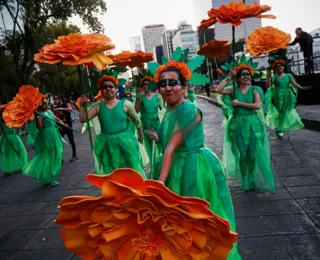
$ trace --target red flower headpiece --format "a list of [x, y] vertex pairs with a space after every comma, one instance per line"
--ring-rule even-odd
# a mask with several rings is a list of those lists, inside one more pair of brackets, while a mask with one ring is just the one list
[[148, 76], [145, 76], [140, 80], [139, 85], [139, 86], [143, 86], [142, 85], [144, 81], [148, 81], [151, 82], [153, 80], [152, 77]]
[[132, 97], [132, 93], [130, 92], [125, 92], [125, 96], [130, 96], [130, 99]]
[[161, 73], [167, 68], [170, 67], [176, 67], [181, 73], [183, 77], [186, 81], [190, 80], [192, 76], [192, 72], [188, 67], [186, 63], [182, 62], [178, 62], [174, 60], [170, 60], [166, 65], [160, 65], [155, 75], [154, 76], [154, 80], [157, 84], [159, 81]]
[[280, 64], [284, 66], [286, 63], [286, 61], [282, 60], [276, 60], [272, 63], [272, 67], [275, 68], [276, 64]]
[[104, 75], [98, 79], [97, 84], [97, 88], [99, 89], [101, 88], [101, 84], [105, 81], [110, 81], [116, 86], [118, 85], [118, 81], [115, 77], [107, 75]]
[[240, 70], [244, 69], [248, 70], [251, 76], [254, 76], [254, 72], [251, 66], [243, 64], [240, 65], [235, 67], [235, 68], [237, 72], [237, 74]]

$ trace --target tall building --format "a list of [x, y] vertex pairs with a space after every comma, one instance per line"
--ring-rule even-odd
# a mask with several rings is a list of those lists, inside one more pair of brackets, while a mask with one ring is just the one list
[[141, 51], [142, 49], [141, 43], [141, 39], [140, 36], [135, 36], [137, 37], [131, 37], [129, 38], [130, 50], [132, 52]]
[[166, 57], [169, 61], [171, 57], [174, 50], [173, 48], [173, 44], [172, 40], [177, 30], [166, 30], [162, 32], [162, 36], [161, 43], [163, 47], [163, 53], [165, 57]]
[[215, 30], [214, 28], [200, 29], [200, 27], [198, 27], [198, 40], [199, 48], [203, 46], [206, 43], [210, 41], [215, 39]]
[[198, 45], [197, 32], [193, 30], [191, 25], [184, 24], [180, 24], [178, 29], [172, 41], [173, 43], [173, 49], [177, 49], [175, 48], [180, 47], [184, 50], [188, 48], [189, 49], [189, 53], [188, 58], [192, 59], [193, 58], [197, 55], [198, 47]]
[[194, 11], [195, 25], [198, 26], [200, 25], [201, 21], [207, 17], [207, 12], [211, 9], [212, 5], [212, 0], [193, 0], [193, 7]]
[[[235, 28], [235, 40], [237, 41], [240, 39], [247, 39], [248, 35], [249, 35], [256, 29], [262, 27], [262, 23], [261, 18], [250, 18], [248, 19], [244, 19], [242, 24], [239, 26]], [[229, 24], [224, 24], [216, 23], [215, 26], [215, 38], [218, 40], [228, 40], [230, 43], [232, 40], [232, 26]], [[212, 0], [212, 8], [218, 8], [222, 5], [226, 5], [231, 1], [229, 0]], [[246, 0], [246, 5], [250, 5], [254, 3], [255, 2], [259, 4], [260, 4], [260, 0]], [[232, 0], [234, 1], [238, 1], [239, 2], [243, 0]]]
[[150, 53], [152, 53], [154, 47], [161, 45], [161, 35], [165, 28], [164, 24], [156, 24], [152, 25], [144, 26], [142, 29], [142, 33], [144, 48], [145, 52]]
[[161, 45], [157, 46], [155, 46], [153, 50], [153, 59], [159, 64], [163, 63], [162, 62], [162, 56], [164, 56], [163, 53], [163, 46]]

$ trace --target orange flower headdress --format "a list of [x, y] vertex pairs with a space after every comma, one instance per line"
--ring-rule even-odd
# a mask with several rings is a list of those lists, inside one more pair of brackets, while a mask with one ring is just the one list
[[131, 169], [119, 169], [106, 176], [88, 175], [87, 180], [95, 186], [102, 190], [101, 197], [83, 196], [64, 197], [59, 206], [59, 214], [56, 220], [56, 224], [65, 226], [60, 232], [66, 248], [83, 259], [183, 259], [226, 259], [229, 253], [237, 239], [237, 234], [230, 231], [229, 223], [213, 213], [209, 208], [209, 204], [205, 201], [197, 198], [180, 196], [172, 192], [162, 184], [153, 180], [145, 180], [135, 171]]
[[149, 81], [149, 82], [153, 81], [153, 78], [149, 76], [144, 76], [144, 77], [140, 79], [139, 84], [140, 88], [141, 87], [144, 81]]
[[114, 76], [108, 75], [104, 75], [98, 79], [97, 84], [97, 88], [99, 89], [101, 88], [101, 84], [105, 81], [110, 81], [115, 85], [113, 86], [118, 86], [118, 81]]
[[30, 85], [24, 85], [19, 88], [19, 91], [13, 100], [8, 103], [5, 108], [3, 112], [3, 118], [5, 122], [8, 127], [15, 127], [19, 128], [29, 121], [34, 119], [34, 115], [39, 106], [43, 104], [43, 99], [47, 97], [40, 93], [39, 89], [34, 87]]
[[131, 99], [132, 97], [132, 93], [128, 91], [129, 92], [125, 92], [125, 96], [130, 96]]
[[244, 64], [242, 64], [235, 67], [235, 68], [237, 72], [237, 73], [241, 70], [245, 69], [248, 70], [251, 76], [254, 76], [254, 72], [251, 66]]
[[280, 64], [284, 66], [286, 65], [286, 61], [282, 59], [278, 59], [280, 60], [274, 60], [272, 63], [272, 64], [273, 70], [277, 64]]
[[204, 85], [210, 82], [206, 75], [197, 73], [194, 71], [201, 66], [205, 59], [205, 56], [197, 56], [189, 61], [188, 59], [189, 49], [183, 50], [179, 47], [173, 52], [170, 62], [165, 60], [164, 65], [160, 65], [154, 62], [148, 64], [149, 69], [154, 75], [154, 80], [157, 84], [159, 82], [161, 73], [168, 67], [174, 67], [178, 69], [181, 73], [185, 81], [192, 85]]

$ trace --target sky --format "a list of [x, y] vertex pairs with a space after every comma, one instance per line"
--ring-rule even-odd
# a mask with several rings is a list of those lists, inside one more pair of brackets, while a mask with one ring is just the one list
[[[141, 36], [141, 28], [146, 25], [161, 23], [165, 24], [166, 29], [174, 29], [180, 21], [186, 21], [191, 24], [196, 29], [194, 11], [193, 0], [106, 0], [108, 10], [100, 19], [105, 28], [105, 34], [112, 39], [116, 47], [115, 52], [119, 52], [122, 50], [129, 50], [129, 37]], [[276, 20], [266, 19], [262, 19], [262, 25], [266, 26], [270, 25], [291, 34], [293, 40], [295, 36], [294, 32], [296, 27], [302, 27], [303, 30], [309, 32], [314, 29], [320, 27], [320, 21], [319, 17], [320, 7], [320, 0], [260, 0], [260, 4], [269, 5], [273, 8], [269, 13], [277, 16]], [[196, 0], [198, 2], [207, 0]]]

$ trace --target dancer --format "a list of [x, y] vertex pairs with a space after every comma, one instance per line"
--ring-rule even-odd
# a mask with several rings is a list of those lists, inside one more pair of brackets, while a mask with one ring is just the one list
[[[103, 76], [98, 79], [97, 86], [101, 91], [104, 98], [104, 102], [100, 102], [92, 106], [88, 111], [88, 118], [90, 120], [97, 116], [99, 120], [101, 128], [101, 134], [97, 135], [94, 146], [94, 151], [98, 166], [96, 169], [96, 174], [108, 174], [119, 168], [131, 168], [139, 172], [145, 178], [145, 173], [142, 164], [137, 140], [134, 134], [128, 128], [128, 118], [130, 118], [134, 123], [138, 130], [138, 136], [140, 143], [143, 139], [143, 134], [140, 120], [134, 109], [133, 105], [127, 100], [117, 100], [118, 73], [115, 70], [109, 69], [105, 71]], [[80, 122], [83, 123], [86, 121], [86, 115], [84, 107], [80, 107]], [[87, 97], [83, 96], [81, 98], [81, 103], [87, 105], [88, 101]]]
[[38, 130], [36, 125], [36, 121], [34, 120], [31, 121], [27, 124], [28, 128], [27, 126], [28, 135], [27, 140], [27, 144], [31, 145], [35, 145], [34, 144]]
[[56, 117], [63, 121], [65, 125], [67, 125], [69, 128], [62, 128], [62, 126], [59, 130], [61, 136], [64, 137], [64, 135], [67, 135], [72, 148], [72, 157], [69, 162], [73, 162], [77, 160], [78, 160], [78, 158], [76, 152], [76, 145], [74, 139], [73, 131], [70, 128], [72, 128], [72, 120], [71, 116], [72, 108], [70, 104], [65, 102], [64, 100], [65, 100], [63, 96], [59, 94], [54, 96], [54, 105], [55, 105], [53, 110]]
[[295, 93], [292, 91], [296, 91], [291, 86], [305, 91], [311, 89], [311, 86], [304, 87], [300, 86], [294, 79], [293, 75], [284, 73], [284, 67], [286, 63], [285, 59], [277, 59], [272, 62], [272, 66], [275, 73], [275, 75], [271, 77], [270, 72], [267, 79], [267, 86], [269, 89], [267, 93], [268, 114], [266, 118], [267, 126], [276, 131], [278, 138], [282, 139], [284, 135], [283, 132], [286, 131], [298, 130], [304, 127], [304, 125], [295, 109], [296, 99]]
[[[158, 131], [160, 124], [159, 115], [158, 110], [163, 108], [163, 103], [162, 99], [160, 95], [152, 92], [156, 87], [151, 76], [151, 73], [143, 69], [139, 76], [136, 76], [136, 80], [137, 84], [143, 88], [144, 93], [140, 95], [137, 95], [135, 104], [135, 108], [137, 113], [141, 112], [141, 118], [142, 126], [144, 130], [153, 131], [151, 130]], [[161, 153], [161, 146], [153, 143], [146, 133], [144, 136], [144, 145], [146, 149], [149, 159], [150, 163], [158, 158]], [[154, 149], [154, 154], [151, 153]], [[153, 145], [155, 146], [153, 150]]]
[[29, 162], [23, 167], [22, 172], [23, 175], [38, 179], [38, 184], [43, 185], [49, 185], [56, 186], [60, 184], [55, 178], [59, 173], [61, 169], [62, 162], [63, 156], [63, 144], [62, 139], [56, 126], [56, 122], [60, 123], [61, 125], [65, 125], [59, 118], [55, 117], [51, 111], [48, 108], [47, 100], [44, 100], [42, 105], [38, 108], [38, 112], [36, 116], [36, 124], [39, 131], [36, 137], [34, 145], [36, 152], [36, 156]]
[[[223, 162], [229, 174], [237, 178], [241, 181], [241, 188], [246, 191], [257, 189], [266, 190], [276, 190], [276, 185], [270, 162], [270, 145], [264, 122], [264, 115], [261, 106], [263, 98], [263, 94], [260, 88], [255, 86], [251, 86], [251, 78], [255, 75], [251, 63], [244, 57], [240, 59], [243, 63], [238, 63], [235, 68], [231, 71], [228, 77], [217, 87], [216, 92], [233, 97], [232, 103], [233, 107], [232, 114], [227, 121], [224, 144], [223, 155]], [[228, 81], [230, 82], [234, 76], [236, 79], [236, 83], [233, 89], [224, 89]]]
[[2, 118], [2, 110], [0, 107], [0, 168], [4, 175], [9, 175], [21, 170], [27, 162], [28, 158], [26, 150], [22, 141], [16, 133], [16, 129], [7, 127], [5, 123]]
[[[184, 59], [181, 56], [178, 61], [172, 60], [158, 68], [154, 78], [159, 87], [159, 91], [167, 105], [168, 109], [164, 117], [158, 132], [152, 131], [147, 131], [149, 136], [162, 146], [163, 154], [155, 168], [153, 179], [157, 179], [162, 182], [171, 190], [183, 196], [190, 196], [202, 198], [210, 203], [210, 209], [216, 214], [230, 222], [232, 232], [235, 231], [235, 219], [232, 202], [227, 183], [226, 175], [220, 161], [216, 155], [204, 145], [204, 141], [203, 118], [201, 110], [192, 103], [184, 99], [187, 81], [191, 79], [193, 71], [189, 69], [186, 63], [180, 61]], [[228, 259], [241, 259], [236, 246], [230, 253]], [[198, 77], [194, 84], [203, 85], [209, 80], [205, 77]], [[184, 51], [181, 50], [183, 57], [187, 57]]]

